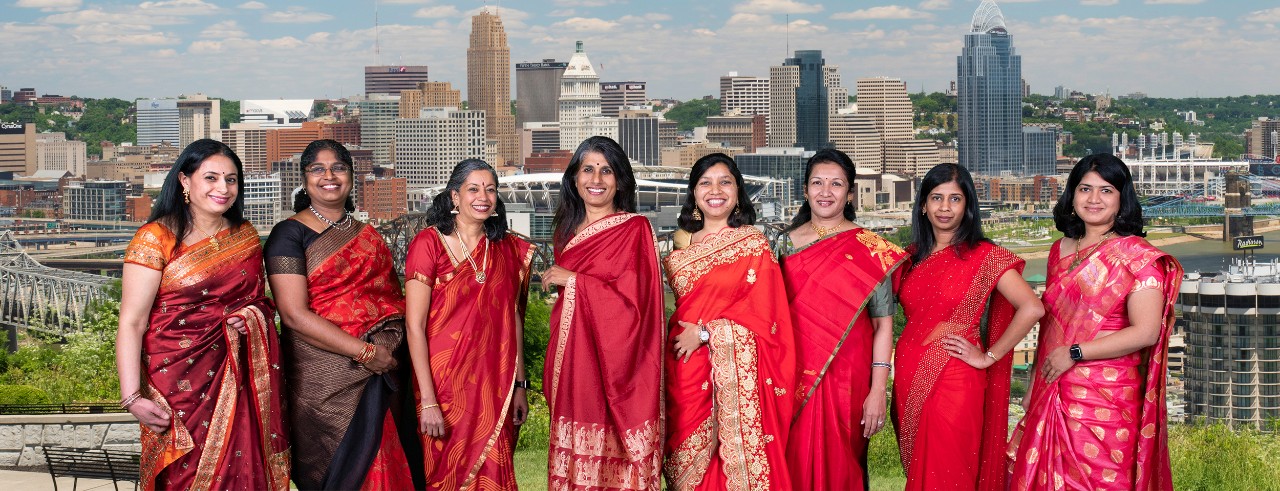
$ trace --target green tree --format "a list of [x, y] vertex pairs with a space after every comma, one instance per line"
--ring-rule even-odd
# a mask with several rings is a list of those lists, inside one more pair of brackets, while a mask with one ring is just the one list
[[222, 129], [227, 129], [231, 123], [235, 123], [240, 121], [240, 101], [235, 100], [220, 99], [220, 124]]
[[715, 116], [721, 113], [719, 99], [696, 99], [678, 104], [665, 112], [665, 118], [677, 122], [681, 131], [689, 131], [696, 127], [707, 125], [706, 120], [708, 116]]
[[524, 328], [524, 347], [526, 372], [534, 390], [542, 391], [543, 370], [547, 345], [549, 341], [549, 319], [551, 307], [548, 303], [548, 297], [542, 293], [540, 289], [535, 287], [530, 290], [525, 317]]

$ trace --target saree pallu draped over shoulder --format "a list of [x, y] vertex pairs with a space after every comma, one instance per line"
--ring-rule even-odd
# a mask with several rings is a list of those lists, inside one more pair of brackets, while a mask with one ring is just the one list
[[1104, 330], [1114, 331], [1128, 327], [1127, 299], [1131, 293], [1146, 288], [1158, 288], [1163, 295], [1160, 333], [1155, 345], [1115, 358], [1079, 362], [1052, 382], [1046, 382], [1037, 369], [1031, 388], [1031, 398], [1026, 415], [1018, 425], [1009, 444], [1012, 489], [1111, 489], [1164, 490], [1173, 488], [1167, 443], [1167, 416], [1165, 392], [1168, 339], [1174, 322], [1174, 306], [1182, 278], [1182, 266], [1172, 257], [1136, 236], [1126, 236], [1102, 242], [1077, 268], [1071, 268], [1072, 256], [1061, 257], [1058, 242], [1050, 251], [1047, 285], [1043, 300], [1047, 312], [1040, 322], [1038, 358], [1058, 348], [1093, 340]]
[[867, 476], [867, 439], [862, 436], [861, 425], [863, 404], [870, 392], [873, 326], [867, 309], [872, 293], [906, 257], [905, 251], [871, 231], [858, 228], [819, 240], [781, 259], [796, 339], [798, 378], [794, 393], [798, 407], [788, 440], [787, 459], [795, 489], [865, 489], [870, 485]]
[[710, 335], [706, 348], [695, 349], [688, 360], [674, 358], [672, 350], [666, 350], [668, 428], [664, 471], [669, 488], [677, 490], [785, 490], [793, 488], [785, 456], [790, 424], [796, 402], [795, 342], [782, 274], [763, 234], [750, 225], [722, 231], [684, 249], [672, 252], [666, 260], [668, 280], [677, 297], [668, 335], [669, 345], [683, 329], [676, 321], [704, 324]]
[[390, 250], [374, 228], [361, 222], [347, 229], [329, 227], [305, 249], [305, 265], [283, 264], [300, 258], [277, 256], [267, 258], [270, 272], [306, 272], [310, 309], [350, 335], [386, 348], [402, 362], [400, 368], [377, 376], [347, 356], [318, 348], [285, 326], [286, 366], [289, 374], [290, 412], [294, 435], [293, 481], [302, 489], [402, 489], [414, 487], [414, 475], [420, 475], [420, 454], [408, 385], [407, 358], [404, 347], [404, 298], [393, 268]]
[[663, 295], [654, 234], [648, 220], [639, 214], [619, 213], [592, 222], [556, 251], [556, 264], [576, 273], [561, 290], [550, 316], [550, 333], [543, 386], [550, 409], [549, 489], [659, 489], [662, 457], [663, 413], [662, 391]]
[[[936, 490], [943, 489], [1004, 491], [1007, 469], [1004, 454], [1008, 429], [1008, 408], [1013, 356], [1006, 356], [985, 369], [977, 369], [947, 352], [941, 341], [945, 335], [958, 335], [985, 351], [1005, 333], [1015, 309], [995, 288], [1005, 272], [1022, 272], [1025, 262], [1009, 251], [986, 241], [971, 248], [954, 245], [932, 254], [917, 264], [904, 266], [898, 282], [898, 294], [907, 322], [895, 351], [893, 414], [903, 469], [907, 472], [907, 490]], [[985, 337], [981, 326], [986, 317]]]
[[[257, 231], [247, 222], [197, 243], [172, 249], [177, 240], [165, 226], [154, 222], [141, 227], [124, 259], [163, 272], [143, 342], [143, 395], [171, 414], [170, 428], [160, 434], [142, 426], [141, 482], [144, 489], [195, 489], [287, 490], [289, 486], [289, 438], [284, 423], [281, 402], [283, 387], [273, 309], [264, 294], [265, 279], [262, 266], [262, 251]], [[245, 319], [246, 335], [228, 326], [226, 321], [234, 316]]]
[[516, 490], [513, 458], [517, 432], [510, 411], [515, 391], [518, 354], [522, 348], [516, 336], [522, 326], [527, 302], [530, 268], [534, 250], [531, 244], [511, 234], [496, 242], [481, 240], [470, 253], [485, 273], [485, 283], [478, 282], [472, 264], [464, 260], [453, 266], [438, 228], [427, 228], [410, 244], [405, 276], [431, 288], [431, 301], [427, 318], [427, 333], [432, 380], [448, 432], [442, 439], [423, 434], [427, 490]]

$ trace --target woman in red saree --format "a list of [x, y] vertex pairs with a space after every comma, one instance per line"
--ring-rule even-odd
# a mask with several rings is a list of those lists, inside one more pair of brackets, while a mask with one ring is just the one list
[[924, 177], [913, 210], [914, 243], [907, 249], [911, 255], [896, 285], [907, 323], [895, 350], [894, 415], [902, 464], [907, 476], [907, 490], [1004, 490], [1006, 469], [1003, 452], [1006, 443], [1012, 356], [1008, 356], [1043, 312], [1043, 307], [1021, 275], [1025, 261], [984, 239], [972, 180], [965, 168], [950, 163], [933, 167]]
[[654, 235], [648, 220], [636, 213], [636, 185], [629, 161], [621, 147], [610, 138], [595, 136], [584, 141], [575, 152], [561, 182], [561, 201], [555, 217], [555, 265], [542, 274], [543, 288], [561, 287], [550, 317], [550, 332], [543, 387], [550, 409], [549, 489], [659, 489], [662, 454], [662, 338], [663, 296]]
[[437, 195], [428, 214], [429, 227], [420, 232], [409, 245], [406, 266], [409, 341], [416, 384], [420, 393], [419, 424], [425, 455], [427, 490], [516, 490], [513, 456], [518, 426], [523, 424], [528, 413], [527, 396], [528, 383], [523, 358], [523, 326], [533, 245], [507, 232], [505, 209], [497, 194], [497, 175], [493, 168], [479, 159], [465, 159], [454, 167], [443, 192]]
[[293, 482], [301, 489], [338, 489], [395, 490], [415, 487], [415, 469], [420, 477], [420, 456], [408, 386], [408, 371], [396, 365], [404, 358], [404, 300], [386, 243], [372, 226], [353, 219], [350, 193], [354, 184], [353, 161], [345, 146], [333, 140], [317, 140], [308, 145], [300, 157], [304, 186], [295, 197], [295, 215], [275, 225], [265, 245], [267, 275], [282, 319], [285, 351], [284, 364], [288, 378], [290, 428], [293, 432]]
[[1183, 274], [1178, 261], [1143, 240], [1141, 211], [1128, 168], [1115, 156], [1098, 154], [1081, 159], [1069, 175], [1066, 188], [1054, 211], [1056, 227], [1067, 236], [1053, 245], [1048, 262], [1047, 288], [1042, 298], [1048, 312], [1041, 321], [1035, 373], [1024, 418], [1017, 426], [1009, 446], [1011, 489], [1111, 489], [1164, 490], [1173, 488], [1168, 451], [1165, 388], [1168, 339], [1174, 322], [1174, 304]]
[[906, 255], [903, 250], [870, 231], [856, 226], [851, 191], [855, 169], [852, 160], [840, 150], [819, 150], [805, 165], [805, 201], [788, 230], [787, 243], [779, 250], [796, 337], [798, 380], [795, 392], [798, 403], [786, 454], [795, 490], [868, 489], [867, 448], [870, 437], [883, 428], [886, 411], [886, 392], [893, 332], [892, 319], [894, 308], [890, 275]]
[[671, 318], [668, 339], [674, 345], [666, 360], [668, 425], [664, 471], [669, 488], [677, 490], [785, 490], [793, 488], [785, 456], [791, 418], [795, 404], [795, 346], [783, 277], [764, 235], [752, 225], [755, 214], [734, 161], [718, 152], [699, 159], [691, 169], [689, 191], [678, 221], [681, 229], [691, 234], [689, 246], [672, 252], [665, 261], [668, 280], [676, 296], [676, 309]]
[[141, 227], [126, 250], [116, 357], [123, 399], [120, 404], [142, 423], [141, 483], [144, 490], [171, 489], [287, 490], [289, 486], [289, 441], [280, 404], [283, 388], [273, 310], [265, 296], [260, 239], [254, 227], [243, 219], [242, 164], [232, 150], [220, 142], [203, 138], [186, 147], [169, 173], [147, 224]]

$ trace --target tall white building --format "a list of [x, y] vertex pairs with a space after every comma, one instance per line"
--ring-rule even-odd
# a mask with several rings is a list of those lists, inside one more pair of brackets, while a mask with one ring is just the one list
[[220, 108], [220, 99], [211, 99], [201, 93], [178, 100], [177, 105], [179, 113], [179, 137], [176, 147], [183, 148], [197, 140], [208, 138], [217, 140], [221, 139], [220, 124], [221, 113]]
[[349, 107], [353, 107], [358, 113], [360, 123], [361, 143], [362, 147], [372, 150], [375, 164], [380, 165], [394, 165], [393, 156], [395, 144], [396, 120], [399, 115], [400, 95], [375, 94], [349, 100]]
[[792, 65], [770, 66], [769, 89], [770, 93], [767, 125], [768, 131], [767, 139], [769, 147], [792, 147], [796, 142], [796, 90], [800, 85], [800, 67]]
[[856, 168], [873, 169], [878, 172], [884, 172], [882, 141], [879, 133], [872, 118], [863, 114], [846, 110], [830, 118], [829, 132], [834, 148], [847, 154], [854, 162]]
[[77, 177], [85, 175], [87, 170], [86, 161], [87, 144], [82, 141], [68, 141], [62, 132], [42, 133], [36, 134], [36, 170], [66, 171]]
[[825, 83], [828, 93], [828, 116], [829, 118], [838, 114], [842, 110], [850, 106], [849, 99], [849, 88], [843, 87], [838, 65], [827, 65], [824, 67], [825, 73]]
[[451, 108], [423, 108], [418, 118], [397, 118], [394, 125], [396, 177], [405, 177], [410, 189], [436, 186], [445, 184], [453, 167], [463, 160], [469, 158], [486, 158], [485, 111]]
[[263, 174], [268, 171], [267, 146], [267, 130], [263, 128], [257, 123], [232, 123], [228, 129], [221, 131], [222, 142], [230, 147], [241, 160], [245, 174]]
[[282, 182], [279, 172], [271, 174], [248, 174], [244, 180], [244, 191], [245, 195], [244, 208], [244, 218], [254, 225], [259, 231], [270, 230], [281, 218]]
[[748, 115], [758, 114], [768, 116], [770, 112], [770, 78], [749, 76], [741, 76], [736, 72], [730, 72], [726, 75], [720, 77], [720, 94], [722, 115], [730, 115], [737, 109], [737, 114]]
[[180, 127], [178, 103], [177, 99], [139, 99], [135, 102], [137, 131], [137, 145], [142, 146], [158, 145], [165, 141], [176, 146], [180, 140]]
[[[575, 149], [585, 139], [596, 134], [597, 126], [608, 127], [604, 122], [593, 121], [592, 118], [602, 117], [599, 78], [583, 49], [583, 42], [578, 40], [576, 49], [561, 77], [561, 84], [558, 119], [560, 127], [560, 145], [562, 149]], [[616, 138], [616, 121], [613, 133]]]
[[899, 79], [881, 77], [859, 78], [857, 82], [857, 113], [869, 116], [874, 122], [884, 141], [908, 140], [914, 138], [913, 119], [913, 108], [904, 83]]

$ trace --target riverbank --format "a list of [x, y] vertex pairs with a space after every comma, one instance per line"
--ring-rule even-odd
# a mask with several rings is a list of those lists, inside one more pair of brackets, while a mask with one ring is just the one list
[[[1149, 242], [1154, 246], [1159, 247], [1183, 243], [1208, 240], [1212, 240], [1202, 237], [1183, 234], [1176, 234], [1164, 236], [1166, 234], [1154, 233], [1151, 235], [1163, 235], [1158, 238], [1149, 238]], [[1049, 248], [1024, 252], [1012, 251], [1017, 255], [1025, 260], [1040, 259], [1046, 259], [1049, 254]], [[1280, 220], [1268, 220], [1266, 225], [1256, 226], [1254, 232], [1258, 235], [1278, 231], [1280, 231]], [[1211, 239], [1217, 241], [1217, 239]]]

